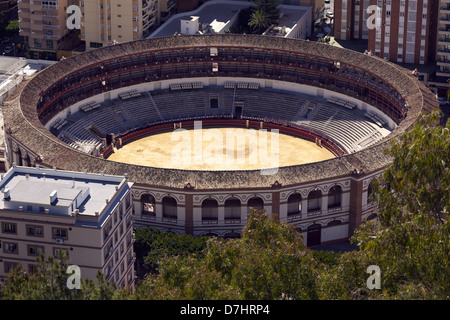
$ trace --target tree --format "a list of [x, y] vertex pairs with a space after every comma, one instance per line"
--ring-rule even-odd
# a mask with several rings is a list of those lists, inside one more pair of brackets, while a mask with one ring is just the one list
[[194, 253], [200, 253], [205, 247], [206, 249], [207, 236], [195, 236], [167, 231], [163, 231], [156, 229], [145, 227], [147, 228], [137, 228], [135, 232], [135, 238], [134, 249], [136, 253], [138, 273], [158, 273], [159, 261], [166, 256], [187, 255]]
[[6, 31], [14, 32], [19, 30], [19, 21], [17, 20], [10, 20], [8, 24], [5, 28]]
[[269, 22], [267, 17], [263, 11], [262, 9], [256, 9], [251, 15], [248, 24], [255, 31], [260, 34], [269, 26]]
[[[321, 294], [328, 298], [350, 298], [427, 299], [450, 299], [450, 229], [448, 213], [450, 208], [450, 122], [445, 127], [438, 125], [440, 114], [434, 113], [427, 116], [422, 116], [412, 129], [397, 139], [392, 140], [390, 148], [386, 152], [393, 157], [392, 163], [380, 177], [372, 182], [374, 197], [378, 202], [378, 220], [365, 222], [356, 232], [353, 241], [358, 243], [361, 252], [342, 255], [338, 265], [328, 271], [323, 280]], [[365, 272], [368, 265], [377, 265], [381, 271], [381, 290], [367, 290], [365, 283], [368, 276]]]
[[280, 1], [278, 0], [253, 0], [253, 1], [256, 5], [256, 11], [261, 10], [264, 14], [266, 16], [268, 25], [275, 24], [277, 24], [278, 20], [280, 16]]
[[294, 299], [313, 299], [317, 298], [315, 287], [315, 276], [314, 265], [311, 252], [307, 250], [299, 234], [290, 226], [284, 222], [280, 222], [276, 216], [270, 217], [262, 211], [254, 210], [250, 212], [247, 224], [243, 231], [242, 239], [228, 239], [210, 238], [200, 260], [197, 255], [169, 257], [162, 260], [159, 275], [149, 275], [138, 288], [138, 297], [144, 299]]
[[57, 257], [40, 255], [36, 259], [37, 266], [34, 272], [26, 272], [21, 265], [11, 270], [5, 282], [0, 288], [0, 298], [7, 300], [107, 300], [119, 298], [123, 299], [132, 297], [128, 290], [118, 290], [114, 284], [106, 281], [104, 275], [99, 271], [97, 277], [97, 282], [87, 279], [82, 279], [80, 289], [69, 289], [67, 285], [67, 280], [70, 275], [66, 273], [68, 266], [69, 256], [67, 251], [59, 250]]

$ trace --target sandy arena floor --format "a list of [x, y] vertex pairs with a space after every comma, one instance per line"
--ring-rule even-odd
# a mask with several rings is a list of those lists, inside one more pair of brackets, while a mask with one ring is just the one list
[[192, 170], [247, 170], [282, 167], [326, 160], [336, 157], [325, 148], [318, 147], [315, 143], [287, 135], [251, 129], [221, 128], [208, 128], [210, 129], [182, 130], [152, 135], [130, 143], [115, 151], [108, 159], [114, 161], [146, 166]]

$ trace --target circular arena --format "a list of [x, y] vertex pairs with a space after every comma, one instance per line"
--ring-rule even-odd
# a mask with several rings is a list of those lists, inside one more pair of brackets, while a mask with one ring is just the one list
[[[439, 108], [437, 99], [410, 71], [376, 57], [315, 42], [267, 36], [225, 34], [221, 35], [181, 36], [147, 39], [97, 49], [65, 59], [23, 82], [3, 107], [8, 163], [102, 174], [125, 175], [133, 182], [134, 216], [136, 226], [148, 226], [190, 234], [213, 234], [225, 237], [239, 237], [251, 208], [262, 209], [293, 225], [303, 236], [308, 247], [347, 239], [362, 221], [376, 216], [376, 206], [369, 200], [371, 179], [381, 174], [391, 160], [383, 151], [391, 140], [408, 129], [421, 113]], [[224, 136], [225, 129], [232, 132], [233, 145], [220, 150], [230, 149], [235, 156], [249, 142], [266, 135], [278, 132], [281, 141], [272, 153], [259, 153], [260, 159], [271, 160], [265, 165], [248, 166], [238, 167], [221, 167], [217, 157], [210, 161], [203, 157], [208, 148], [213, 150], [220, 140], [202, 140], [202, 147], [191, 141], [185, 150], [197, 167], [182, 167], [174, 158], [174, 146], [168, 144], [168, 136], [176, 134], [195, 137], [199, 125], [210, 135]], [[329, 153], [312, 159], [315, 150]], [[279, 161], [287, 150], [289, 162]]]

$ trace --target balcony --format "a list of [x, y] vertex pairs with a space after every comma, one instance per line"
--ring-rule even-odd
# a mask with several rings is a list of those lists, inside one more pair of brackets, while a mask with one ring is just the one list
[[27, 28], [29, 29], [30, 27], [30, 23], [32, 22], [28, 19], [20, 19], [19, 24], [20, 28], [27, 29]]
[[299, 211], [300, 212], [292, 213], [288, 213], [287, 220], [289, 222], [293, 222], [299, 220], [303, 219], [302, 218], [301, 212]]
[[450, 44], [450, 37], [442, 37], [438, 39], [438, 44], [441, 44], [446, 45]]
[[60, 29], [60, 26], [58, 25], [53, 25], [43, 24], [43, 29], [58, 30]]
[[436, 60], [436, 64], [439, 66], [450, 67], [450, 59], [446, 59], [444, 55], [444, 58], [439, 58]]
[[448, 6], [443, 6], [441, 7], [440, 8], [440, 12], [446, 14], [450, 14], [450, 7]]
[[46, 13], [45, 12], [42, 16], [43, 19], [52, 20], [59, 20], [59, 17], [57, 15]]
[[224, 219], [225, 224], [239, 224], [241, 223], [241, 219], [239, 218], [229, 217], [225, 217], [225, 221]]
[[322, 215], [320, 214], [322, 213], [321, 209], [310, 209], [307, 213], [308, 218], [309, 217]]
[[59, 38], [59, 36], [57, 35], [52, 35], [44, 34], [41, 36], [45, 39], [52, 40], [58, 40]]
[[23, 27], [25, 28], [20, 27], [19, 30], [19, 34], [22, 36], [31, 36], [31, 30], [32, 29], [28, 28]]
[[41, 11], [42, 9], [41, 2], [39, 1], [34, 1], [32, 2], [34, 3], [29, 5], [29, 9], [32, 11]]
[[218, 223], [218, 219], [216, 218], [207, 218], [203, 217], [202, 220], [202, 224], [216, 224]]
[[437, 51], [438, 56], [440, 54], [446, 55], [450, 54], [450, 48], [438, 48]]
[[442, 36], [440, 37], [445, 36], [450, 36], [450, 28], [439, 28], [438, 31], [438, 35]]
[[446, 71], [443, 72], [439, 71], [436, 72], [436, 76], [441, 77], [448, 77], [446, 78], [450, 77], [450, 70]]
[[444, 17], [439, 17], [439, 22], [442, 23], [450, 23], [450, 16], [442, 16]]

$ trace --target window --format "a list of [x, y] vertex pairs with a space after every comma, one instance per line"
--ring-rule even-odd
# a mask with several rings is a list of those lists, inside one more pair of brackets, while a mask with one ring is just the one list
[[2, 229], [3, 233], [7, 233], [16, 234], [16, 224], [14, 223], [3, 223]]
[[128, 215], [126, 219], [126, 227], [128, 228], [131, 224], [132, 219], [131, 215]]
[[106, 225], [104, 228], [104, 242], [109, 236], [109, 232], [111, 231], [112, 227], [112, 221], [110, 220]]
[[264, 209], [264, 203], [262, 199], [258, 197], [254, 197], [249, 199], [247, 204], [248, 210], [249, 213], [252, 209], [258, 210], [259, 211]]
[[225, 220], [240, 220], [241, 218], [241, 203], [239, 199], [235, 198], [230, 198], [226, 200], [224, 205], [225, 209]]
[[288, 199], [288, 216], [296, 215], [301, 213], [301, 196], [299, 193], [295, 193], [291, 195], [290, 195]]
[[39, 48], [43, 47], [42, 46], [42, 44], [41, 39], [35, 38], [34, 39], [34, 47]]
[[29, 245], [28, 248], [28, 255], [31, 256], [36, 256], [44, 253], [44, 247], [42, 246]]
[[18, 266], [18, 263], [10, 262], [4, 262], [4, 267], [5, 273], [8, 273], [13, 269]]
[[338, 185], [336, 185], [331, 188], [328, 194], [328, 209], [340, 207], [341, 206], [342, 188]]
[[63, 248], [53, 248], [53, 253], [54, 257], [57, 257], [65, 251], [66, 251], [67, 254], [68, 252], [68, 250]]
[[308, 212], [321, 210], [321, 196], [322, 198], [321, 192], [320, 190], [316, 190], [311, 192], [310, 192], [308, 196]]
[[41, 226], [35, 226], [27, 225], [27, 236], [43, 237], [43, 227]]
[[4, 253], [12, 253], [17, 254], [18, 252], [18, 248], [17, 243], [4, 242]]
[[212, 199], [207, 199], [203, 201], [202, 206], [202, 220], [209, 221], [217, 221], [218, 219], [218, 204], [216, 200]]
[[102, 47], [102, 43], [92, 42], [90, 42], [90, 47], [93, 48], [97, 48]]
[[367, 194], [367, 204], [369, 204], [373, 202], [372, 196], [372, 192], [373, 193], [371, 184], [369, 184]]
[[106, 260], [108, 258], [110, 253], [112, 253], [112, 249], [111, 251], [112, 245], [112, 241], [111, 241], [105, 246], [104, 251], [104, 259]]
[[129, 194], [126, 198], [126, 208], [128, 209], [130, 207], [131, 203], [131, 194]]
[[53, 228], [53, 238], [60, 238], [67, 239], [68, 234], [68, 230], [63, 228]]
[[177, 219], [177, 202], [174, 198], [166, 196], [162, 199], [163, 217], [164, 218]]

